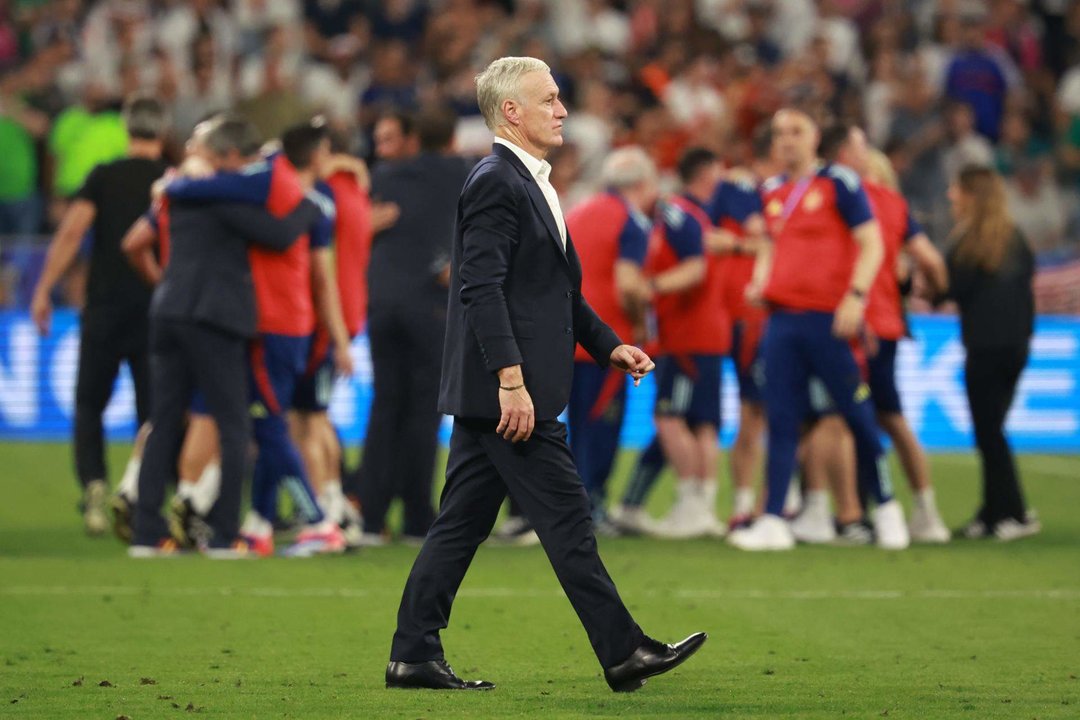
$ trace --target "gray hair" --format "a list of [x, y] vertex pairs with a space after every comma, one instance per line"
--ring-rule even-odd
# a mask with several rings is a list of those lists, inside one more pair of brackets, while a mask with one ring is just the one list
[[134, 95], [125, 102], [122, 112], [123, 120], [129, 136], [133, 138], [145, 140], [154, 140], [164, 138], [168, 129], [169, 121], [168, 114], [160, 101], [153, 97], [146, 95]]
[[231, 114], [222, 114], [212, 118], [204, 139], [205, 146], [215, 155], [224, 156], [235, 150], [242, 157], [250, 157], [258, 152], [262, 141], [257, 129], [251, 122], [240, 116]]
[[647, 181], [654, 181], [658, 174], [655, 163], [642, 147], [635, 145], [620, 148], [610, 153], [604, 162], [601, 172], [601, 178], [604, 185], [618, 189], [623, 189], [633, 187]]
[[501, 111], [502, 104], [505, 100], [510, 99], [520, 102], [520, 81], [522, 76], [531, 72], [550, 72], [549, 66], [541, 60], [530, 57], [502, 57], [491, 62], [484, 71], [476, 76], [477, 96], [478, 103], [488, 128], [493, 131], [506, 123]]

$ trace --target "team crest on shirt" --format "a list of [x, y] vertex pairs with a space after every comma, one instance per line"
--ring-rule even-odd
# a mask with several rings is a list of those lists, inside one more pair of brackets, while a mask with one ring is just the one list
[[767, 205], [765, 211], [769, 217], [776, 217], [782, 214], [783, 208], [783, 204], [778, 198], [773, 198]]
[[817, 189], [812, 189], [807, 194], [803, 202], [803, 207], [806, 212], [814, 212], [822, 206], [823, 202], [822, 194]]

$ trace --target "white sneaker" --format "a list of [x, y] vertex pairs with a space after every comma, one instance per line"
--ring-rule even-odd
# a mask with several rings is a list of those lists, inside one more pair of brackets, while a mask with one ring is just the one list
[[917, 543], [926, 543], [941, 544], [948, 543], [951, 538], [951, 533], [945, 525], [936, 508], [924, 508], [915, 506], [908, 524], [911, 541]]
[[85, 530], [89, 536], [102, 536], [110, 527], [110, 523], [106, 509], [108, 490], [106, 483], [102, 480], [94, 480], [88, 483], [84, 491], [82, 505], [83, 517]]
[[737, 548], [749, 551], [770, 551], [791, 550], [795, 545], [795, 538], [787, 521], [780, 517], [766, 514], [759, 517], [748, 527], [735, 530], [728, 535], [727, 542]]
[[1019, 522], [1012, 518], [1008, 518], [997, 523], [993, 531], [994, 536], [1001, 542], [1007, 542], [1035, 535], [1041, 533], [1041, 523], [1033, 510], [1028, 510], [1024, 522]]
[[894, 550], [906, 549], [910, 543], [910, 539], [907, 527], [904, 521], [903, 509], [897, 500], [893, 499], [873, 509], [873, 522], [876, 541], [877, 546], [883, 549]]
[[722, 539], [727, 536], [728, 529], [727, 525], [718, 518], [714, 512], [710, 512], [708, 508], [703, 508], [704, 512], [704, 516], [702, 520], [705, 528], [705, 535], [718, 539]]
[[790, 523], [790, 528], [797, 541], [809, 544], [821, 544], [830, 543], [836, 540], [837, 536], [835, 525], [832, 518], [828, 513], [827, 507], [823, 509], [807, 507]]
[[666, 517], [657, 522], [653, 530], [653, 536], [664, 539], [687, 539], [705, 536], [709, 531], [709, 513], [697, 500], [697, 496], [686, 493], [679, 496]]
[[609, 520], [624, 532], [637, 535], [651, 535], [655, 530], [656, 522], [642, 506], [629, 506], [620, 504], [613, 507], [609, 513]]

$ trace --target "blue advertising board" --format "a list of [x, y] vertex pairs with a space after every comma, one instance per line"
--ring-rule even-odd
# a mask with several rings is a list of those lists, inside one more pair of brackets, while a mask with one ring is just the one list
[[[55, 313], [51, 335], [40, 337], [25, 312], [0, 311], [0, 440], [60, 440], [70, 438], [79, 345], [78, 318], [70, 310]], [[1080, 317], [1039, 317], [1029, 365], [1022, 377], [1008, 424], [1008, 431], [1015, 448], [1022, 451], [1080, 453]], [[913, 339], [901, 343], [897, 363], [898, 380], [906, 416], [927, 449], [954, 450], [971, 448], [971, 425], [963, 383], [964, 354], [955, 316], [917, 316], [912, 318]], [[352, 347], [357, 369], [353, 378], [337, 382], [330, 413], [348, 443], [358, 443], [365, 435], [372, 392], [372, 377], [366, 337], [358, 337]], [[622, 441], [626, 447], [640, 447], [652, 438], [651, 409], [655, 389], [649, 377], [638, 388], [631, 389]], [[133, 389], [125, 368], [106, 413], [105, 426], [111, 438], [132, 438], [134, 431]], [[730, 443], [737, 417], [737, 391], [730, 366], [725, 366], [723, 388], [724, 446]]]

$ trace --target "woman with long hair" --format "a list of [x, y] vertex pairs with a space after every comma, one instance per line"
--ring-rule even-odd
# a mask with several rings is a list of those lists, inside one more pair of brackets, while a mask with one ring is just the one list
[[1034, 261], [1031, 251], [1009, 216], [1001, 177], [988, 168], [971, 166], [963, 168], [947, 193], [956, 222], [946, 259], [949, 271], [949, 296], [959, 304], [962, 338], [966, 350], [965, 383], [976, 442], [982, 461], [983, 502], [974, 519], [961, 532], [971, 538], [995, 536], [1005, 541], [1033, 535], [1041, 529], [1034, 514], [1027, 511], [1013, 456], [1003, 429], [1022, 370], [1027, 362], [1034, 320], [1032, 284]]

